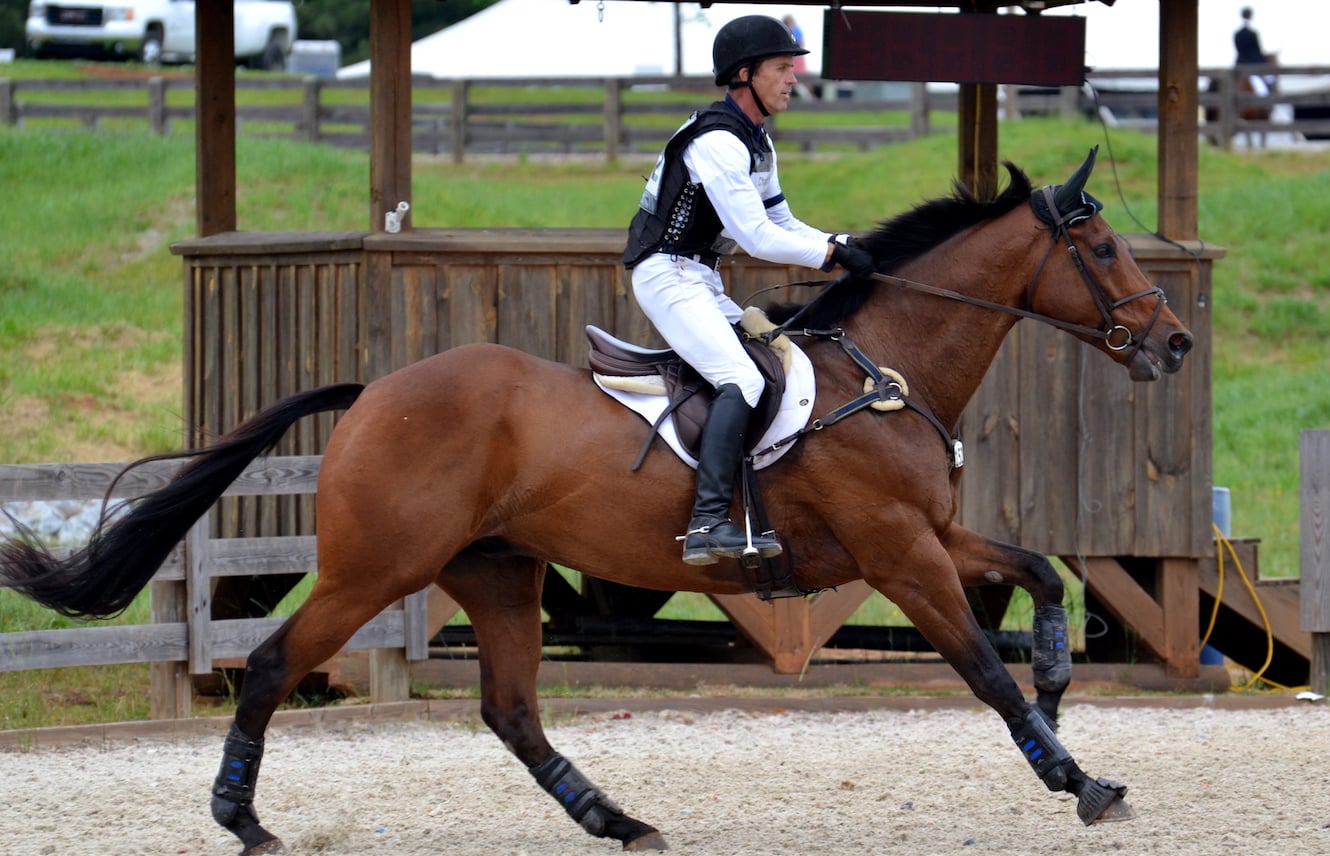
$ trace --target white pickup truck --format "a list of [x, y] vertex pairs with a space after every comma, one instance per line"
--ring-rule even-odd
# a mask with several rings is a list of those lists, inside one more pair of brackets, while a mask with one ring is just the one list
[[[92, 52], [135, 58], [151, 64], [167, 61], [192, 62], [195, 54], [195, 0], [31, 0], [25, 31], [27, 40], [37, 57]], [[296, 16], [293, 4], [284, 0], [235, 0], [235, 49], [237, 60], [257, 69], [284, 70], [289, 52], [297, 36]]]

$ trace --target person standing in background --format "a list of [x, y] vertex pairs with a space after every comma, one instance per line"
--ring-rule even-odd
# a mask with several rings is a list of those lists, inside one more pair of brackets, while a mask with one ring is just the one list
[[[796, 77], [801, 78], [807, 74], [807, 67], [806, 56], [807, 50], [803, 32], [792, 15], [787, 14], [783, 17], [783, 22], [792, 35], [795, 41], [800, 48], [805, 50], [805, 54], [794, 57], [794, 65], [793, 70]], [[802, 82], [797, 82], [793, 90], [799, 97], [812, 99], [813, 94], [807, 85]]]
[[[1254, 14], [1252, 7], [1244, 7], [1241, 11], [1242, 24], [1234, 34], [1233, 39], [1236, 52], [1235, 65], [1239, 67], [1246, 65], [1266, 65], [1269, 60], [1262, 48], [1258, 32], [1250, 25]], [[1258, 74], [1250, 74], [1248, 77], [1254, 93], [1264, 97], [1270, 95], [1270, 81]]]

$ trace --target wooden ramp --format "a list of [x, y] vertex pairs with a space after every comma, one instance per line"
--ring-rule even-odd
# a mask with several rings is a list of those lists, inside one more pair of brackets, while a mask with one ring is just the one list
[[1301, 686], [1308, 683], [1312, 642], [1310, 633], [1302, 629], [1300, 614], [1300, 580], [1296, 578], [1259, 578], [1257, 549], [1260, 539], [1231, 539], [1231, 550], [1222, 542], [1218, 543], [1215, 562], [1202, 562], [1199, 569], [1201, 634], [1205, 633], [1217, 599], [1220, 606], [1208, 644], [1244, 668], [1285, 686]]

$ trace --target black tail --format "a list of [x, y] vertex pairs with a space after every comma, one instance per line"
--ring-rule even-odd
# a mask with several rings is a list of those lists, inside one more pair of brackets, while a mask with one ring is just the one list
[[131, 511], [108, 525], [105, 517], [85, 547], [61, 561], [26, 536], [0, 543], [0, 587], [14, 588], [32, 599], [63, 614], [75, 617], [108, 617], [122, 612], [145, 586], [183, 536], [254, 459], [270, 451], [294, 422], [311, 414], [349, 408], [365, 388], [360, 384], [335, 384], [290, 396], [250, 419], [209, 447], [148, 457], [130, 464], [121, 474], [147, 461], [192, 458], [165, 487], [131, 501]]

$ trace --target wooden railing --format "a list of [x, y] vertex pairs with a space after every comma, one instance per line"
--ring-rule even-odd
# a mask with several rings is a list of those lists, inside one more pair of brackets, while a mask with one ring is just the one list
[[[646, 77], [630, 78], [439, 79], [418, 76], [413, 84], [415, 150], [450, 155], [456, 161], [478, 154], [591, 153], [614, 159], [627, 152], [655, 152], [688, 111], [717, 94], [707, 78]], [[185, 74], [142, 79], [0, 80], [0, 124], [23, 126], [145, 127], [161, 135], [193, 123], [193, 79]], [[852, 84], [813, 80], [809, 84], [822, 97], [799, 99], [790, 112], [777, 118], [781, 143], [808, 151], [836, 146], [866, 149], [933, 132], [935, 112], [955, 113], [956, 95], [921, 84]], [[237, 118], [240, 132], [363, 148], [368, 145], [369, 108], [366, 81], [260, 76], [237, 80]], [[1320, 91], [1305, 91], [1330, 71], [1327, 67], [1272, 68], [1287, 90], [1264, 97], [1239, 93], [1233, 68], [1202, 71], [1200, 105], [1209, 116], [1208, 134], [1221, 143], [1237, 134], [1279, 131], [1317, 137], [1330, 134], [1330, 118], [1296, 119], [1290, 125], [1242, 118], [1243, 113], [1280, 104], [1316, 115], [1330, 108], [1330, 83]], [[1002, 87], [1004, 116], [1031, 114], [1092, 115], [1098, 110], [1120, 124], [1152, 128], [1157, 105], [1154, 70], [1093, 71], [1088, 81], [1100, 91], [1097, 102], [1081, 87], [1043, 88]]]
[[[212, 620], [211, 599], [214, 578], [316, 572], [314, 535], [258, 538], [211, 538], [210, 513], [202, 518], [150, 581], [149, 624], [84, 625], [71, 628], [0, 633], [0, 672], [32, 669], [151, 662], [151, 716], [156, 719], [189, 717], [192, 700], [191, 674], [209, 674], [216, 661], [244, 658], [282, 623], [280, 617]], [[58, 499], [101, 500], [123, 464], [0, 465], [0, 503]], [[428, 658], [426, 593], [409, 596], [400, 608], [386, 610], [357, 631], [345, 648], [395, 651], [409, 661]], [[288, 456], [263, 459], [250, 466], [226, 492], [226, 496], [267, 496], [313, 493], [320, 456]], [[177, 462], [154, 462], [135, 468], [117, 483], [113, 497], [116, 501], [150, 492], [166, 484], [179, 466]], [[379, 694], [399, 701], [410, 688], [382, 686]], [[390, 678], [405, 669], [392, 666], [388, 658], [379, 658]], [[69, 555], [73, 548], [52, 549], [60, 557]]]
[[[622, 153], [657, 151], [687, 113], [718, 93], [707, 77], [460, 79], [416, 78], [413, 82], [414, 150], [449, 155], [456, 161], [478, 154], [589, 153], [615, 159]], [[194, 121], [193, 79], [188, 75], [130, 79], [32, 80], [0, 79], [0, 124], [25, 126], [144, 127], [163, 135]], [[845, 83], [812, 79], [808, 83], [821, 97], [798, 99], [790, 112], [772, 120], [782, 144], [807, 151], [838, 146], [865, 149], [925, 135], [933, 131], [932, 113], [957, 111], [956, 95], [921, 84]], [[237, 119], [240, 132], [362, 148], [368, 147], [370, 118], [366, 80], [255, 76], [237, 80]], [[1113, 122], [1151, 128], [1157, 107], [1154, 70], [1101, 70], [1089, 74], [1089, 82], [1100, 90], [1098, 103], [1081, 87], [1037, 89], [1003, 86], [1003, 114], [1011, 118], [1036, 113], [1093, 115], [1100, 107]], [[1202, 70], [1200, 105], [1211, 117], [1208, 134], [1223, 144], [1237, 134], [1281, 131], [1315, 137], [1330, 134], [1330, 118], [1295, 119], [1291, 125], [1241, 118], [1245, 112], [1280, 104], [1317, 111], [1330, 108], [1330, 84], [1320, 91], [1287, 91], [1264, 97], [1238, 93], [1236, 72], [1229, 68]], [[1284, 82], [1313, 80], [1330, 75], [1327, 67], [1268, 68]]]
[[[455, 161], [479, 154], [588, 153], [615, 159], [623, 152], [656, 152], [689, 111], [716, 97], [717, 91], [707, 78], [644, 77], [618, 78], [447, 79], [418, 77], [413, 82], [414, 149], [418, 152], [451, 155]], [[194, 119], [192, 77], [176, 75], [134, 79], [32, 80], [0, 79], [0, 124], [28, 127], [79, 126], [95, 129], [134, 127], [160, 134], [181, 130]], [[239, 132], [362, 148], [368, 147], [370, 114], [367, 81], [284, 77], [247, 77], [237, 80], [237, 120]], [[782, 119], [781, 140], [804, 149], [837, 145], [864, 149], [928, 133], [930, 111], [955, 110], [955, 95], [930, 93], [922, 83], [898, 87], [900, 94], [891, 98], [822, 100], [804, 99], [796, 111], [819, 114], [816, 128]]]

